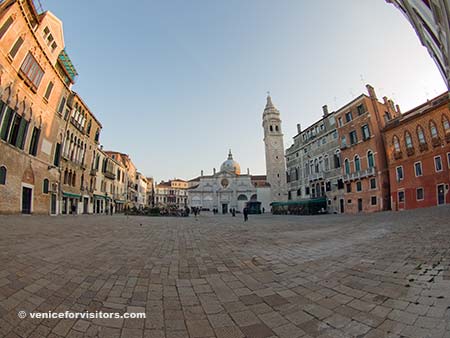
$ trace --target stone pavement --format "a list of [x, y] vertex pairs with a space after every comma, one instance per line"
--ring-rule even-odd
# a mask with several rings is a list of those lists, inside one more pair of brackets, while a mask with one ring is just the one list
[[[302, 337], [418, 337], [450, 337], [450, 206], [413, 211], [352, 216], [336, 215], [312, 216], [250, 216], [249, 222], [244, 224], [241, 217], [201, 215], [197, 221], [193, 218], [159, 218], [112, 216], [78, 216], [54, 217], [0, 216], [0, 337], [159, 337], [173, 338], [182, 337], [254, 338], [275, 337], [289, 338]], [[17, 312], [22, 311], [65, 311], [146, 312], [147, 319], [18, 319]]]

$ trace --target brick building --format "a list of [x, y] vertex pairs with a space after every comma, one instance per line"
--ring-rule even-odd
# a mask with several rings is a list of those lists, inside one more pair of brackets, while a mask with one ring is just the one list
[[351, 213], [381, 211], [390, 209], [389, 178], [385, 148], [381, 131], [389, 121], [400, 115], [399, 107], [395, 108], [393, 102], [384, 97], [382, 103], [378, 100], [373, 87], [367, 84], [368, 95], [362, 94], [335, 112], [340, 143], [344, 189], [344, 198], [340, 199], [339, 212]]
[[392, 210], [400, 210], [441, 205], [450, 203], [449, 185], [450, 177], [450, 114], [448, 92], [433, 99], [390, 121], [386, 126], [384, 132], [390, 176], [390, 186], [392, 206]]
[[32, 1], [10, 1], [0, 2], [0, 179], [0, 213], [16, 213], [57, 214], [60, 173], [58, 169], [65, 122], [64, 117], [66, 98], [77, 74], [64, 48], [62, 24], [50, 11], [38, 14]]

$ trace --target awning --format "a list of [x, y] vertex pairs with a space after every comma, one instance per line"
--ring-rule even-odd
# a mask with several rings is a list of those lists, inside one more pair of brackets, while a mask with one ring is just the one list
[[94, 194], [94, 198], [100, 199], [111, 200], [111, 198], [109, 196], [101, 195]]
[[68, 192], [63, 192], [63, 196], [66, 197], [75, 198], [79, 199], [81, 196], [81, 195]]

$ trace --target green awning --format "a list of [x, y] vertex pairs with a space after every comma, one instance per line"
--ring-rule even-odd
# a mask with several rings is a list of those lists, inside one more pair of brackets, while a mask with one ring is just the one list
[[94, 194], [94, 198], [103, 199], [107, 200], [105, 199], [111, 200], [111, 198], [109, 196], [101, 195]]
[[81, 195], [68, 192], [63, 192], [63, 196], [65, 197], [76, 198], [78, 199], [81, 198]]

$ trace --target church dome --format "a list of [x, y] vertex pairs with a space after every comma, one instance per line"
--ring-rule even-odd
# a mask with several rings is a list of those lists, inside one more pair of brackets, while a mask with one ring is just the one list
[[233, 160], [233, 155], [232, 157], [231, 149], [228, 156], [228, 158], [221, 166], [220, 170], [225, 172], [232, 173], [237, 174], [235, 175], [240, 175], [240, 164]]

